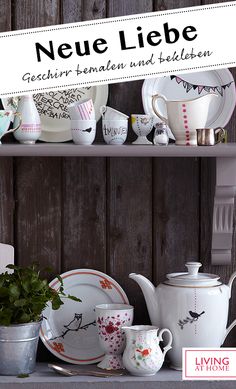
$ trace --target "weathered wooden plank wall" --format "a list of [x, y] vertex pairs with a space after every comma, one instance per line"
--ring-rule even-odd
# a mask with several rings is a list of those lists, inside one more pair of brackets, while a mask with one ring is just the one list
[[[162, 281], [167, 272], [181, 270], [188, 258], [201, 259], [204, 264], [204, 270], [219, 273], [226, 281], [236, 265], [236, 257], [234, 253], [232, 266], [214, 267], [210, 265], [211, 229], [211, 222], [214, 188], [214, 160], [187, 159], [107, 158], [1, 158], [0, 169], [0, 242], [14, 243], [16, 248], [16, 259], [19, 264], [26, 264], [38, 259], [42, 265], [51, 264], [55, 273], [75, 268], [86, 267], [105, 271], [116, 279], [126, 290], [131, 302], [136, 306], [136, 322], [148, 322], [148, 317], [143, 298], [139, 289], [135, 283], [128, 279], [129, 272], [139, 272], [158, 282]], [[64, 0], [0, 0], [0, 31], [18, 29], [145, 12], [218, 2], [213, 0], [206, 1], [194, 0]], [[114, 84], [110, 86], [109, 104], [129, 114], [143, 112], [141, 98], [142, 81]], [[236, 137], [236, 113], [228, 126], [232, 142]], [[231, 307], [231, 317], [236, 317], [236, 288], [234, 288]], [[236, 346], [236, 329], [226, 342], [232, 346]], [[135, 137], [130, 130], [129, 141]], [[101, 140], [101, 130], [97, 137]]]

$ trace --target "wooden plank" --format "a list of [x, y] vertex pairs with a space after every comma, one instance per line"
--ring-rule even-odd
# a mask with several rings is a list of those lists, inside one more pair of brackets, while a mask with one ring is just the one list
[[15, 184], [17, 208], [15, 221], [16, 229], [16, 252], [19, 265], [26, 265], [35, 262], [39, 262], [41, 267], [50, 265], [53, 269], [54, 274], [60, 271], [61, 233], [61, 195], [60, 186], [61, 182], [60, 159], [54, 158], [29, 158], [17, 158], [16, 167], [16, 180]]
[[[9, 243], [13, 244], [14, 240], [14, 230], [13, 226], [14, 208], [13, 180], [13, 158], [0, 158], [0, 242], [5, 243]], [[0, 8], [1, 12], [0, 23], [0, 31], [2, 32], [7, 31], [11, 29], [11, 0], [0, 0]]]
[[[154, 246], [153, 250], [154, 258], [154, 268], [155, 280], [157, 284], [165, 279], [166, 273], [174, 271], [185, 271], [184, 265], [187, 260], [192, 259], [198, 260], [199, 252], [199, 160], [195, 158], [168, 159], [160, 158], [154, 160], [154, 170], [153, 177], [154, 187], [153, 191], [154, 215], [153, 232]], [[154, 1], [154, 9], [158, 11], [189, 6], [200, 5], [200, 0], [192, 1], [179, 0], [178, 2], [170, 0], [166, 1]]]
[[11, 30], [11, 0], [0, 0], [0, 8], [1, 12], [0, 23], [0, 32], [8, 31]]
[[41, 27], [49, 25], [60, 24], [60, 4], [59, 0], [20, 0], [14, 2], [13, 15], [13, 29], [17, 30], [27, 28]]
[[[17, 241], [16, 254], [19, 264], [24, 265], [36, 261], [40, 262], [40, 266], [51, 265], [56, 273], [60, 271], [61, 235], [61, 212], [60, 208], [61, 204], [60, 188], [61, 180], [61, 170], [60, 159], [44, 158], [16, 158], [15, 167], [15, 184], [17, 200], [17, 209], [15, 221], [16, 241]], [[60, 19], [60, 4], [59, 0], [22, 0], [14, 3], [13, 14], [13, 28], [18, 29], [50, 25], [59, 23]]]
[[126, 291], [131, 304], [135, 305], [135, 317], [137, 322], [144, 323], [147, 321], [147, 314], [146, 307], [141, 290], [134, 282], [128, 278], [129, 273], [135, 272], [140, 273], [151, 279], [152, 277], [152, 236], [151, 232], [152, 228], [152, 161], [148, 158], [111, 158], [108, 172], [108, 202], [109, 212], [107, 216], [108, 252], [107, 263], [108, 273], [118, 281]]
[[65, 158], [63, 164], [63, 218], [62, 222], [63, 228], [63, 245], [62, 249], [63, 267], [63, 271], [75, 268], [91, 268], [103, 271], [106, 270], [106, 177], [106, 162], [105, 158]]
[[[141, 80], [139, 81], [133, 81], [122, 83], [111, 84], [109, 88], [110, 91], [108, 105], [130, 116], [133, 113], [144, 113], [143, 107], [142, 103], [141, 92], [143, 81]], [[107, 2], [108, 12], [108, 16], [111, 17], [143, 13], [152, 11], [152, 0], [134, 0], [124, 1], [109, 0]], [[132, 130], [131, 125], [129, 125], [129, 130], [127, 140], [129, 142], [134, 141], [137, 137]]]
[[[63, 204], [64, 208], [63, 215], [63, 245], [62, 250], [63, 266], [63, 270], [86, 267], [105, 271], [106, 267], [106, 162], [105, 158], [65, 158], [63, 161]], [[105, 17], [105, 1], [90, 1], [83, 2], [83, 7], [80, 1], [74, 0], [67, 1], [62, 0], [62, 19], [64, 23], [74, 22], [82, 20], [87, 20]], [[97, 139], [101, 140], [101, 125], [97, 127]]]
[[[204, 262], [204, 271], [220, 275], [223, 282], [228, 282], [230, 276], [233, 271], [236, 271], [236, 236], [234, 231], [233, 239], [232, 260], [231, 266], [211, 266], [211, 259], [212, 224], [213, 210], [213, 205], [215, 189], [215, 161], [211, 159], [203, 158], [201, 164], [201, 241], [200, 239], [201, 245], [200, 249], [202, 261]], [[228, 141], [234, 142], [236, 138], [236, 109], [234, 112], [229, 123], [225, 127], [228, 131]], [[230, 324], [236, 317], [236, 286], [233, 285], [232, 296], [230, 301], [229, 320]], [[230, 333], [225, 342], [225, 346], [236, 347], [236, 327]], [[208, 4], [226, 2], [217, 0], [213, 2], [210, 0], [203, 0], [201, 4]], [[236, 68], [231, 68], [230, 70], [233, 75], [234, 79], [236, 79]]]
[[[107, 266], [109, 270], [109, 274], [115, 278], [124, 288], [127, 293], [131, 303], [135, 305], [135, 317], [137, 322], [144, 323], [148, 321], [148, 317], [146, 307], [142, 293], [138, 286], [127, 277], [130, 272], [139, 272], [152, 279], [152, 237], [151, 233], [152, 227], [152, 164], [151, 159], [146, 158], [142, 159], [134, 158], [130, 159], [110, 158], [107, 180], [108, 180], [108, 203], [109, 213], [107, 219], [107, 235], [109, 238], [107, 242], [108, 246]], [[110, 92], [109, 105], [129, 115], [132, 113], [143, 113], [141, 94], [142, 81], [135, 81], [110, 85]], [[152, 0], [139, 1], [135, 0], [125, 1], [107, 0], [107, 16], [110, 17], [147, 12], [153, 10]], [[128, 135], [128, 140], [135, 140], [136, 136], [130, 128]]]

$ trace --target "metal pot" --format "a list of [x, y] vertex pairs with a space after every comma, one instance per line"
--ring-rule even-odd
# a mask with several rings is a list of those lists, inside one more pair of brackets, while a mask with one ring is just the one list
[[29, 323], [12, 325], [8, 326], [0, 326], [0, 354], [1, 358], [0, 369], [0, 375], [11, 375], [28, 374], [32, 373], [35, 369], [37, 347], [38, 343], [39, 336], [39, 332], [41, 325], [41, 321]]

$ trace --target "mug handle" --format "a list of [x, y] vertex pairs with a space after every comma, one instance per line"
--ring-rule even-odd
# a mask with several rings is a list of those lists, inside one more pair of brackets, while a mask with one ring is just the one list
[[155, 113], [160, 119], [166, 123], [167, 126], [168, 124], [168, 119], [161, 115], [156, 109], [155, 104], [157, 100], [158, 99], [162, 99], [165, 103], [166, 105], [167, 100], [164, 96], [156, 94], [152, 96], [152, 108]]
[[172, 343], [173, 339], [172, 334], [170, 330], [166, 328], [165, 328], [161, 330], [160, 331], [157, 338], [158, 338], [159, 341], [163, 341], [163, 339], [162, 335], [165, 331], [166, 332], [169, 334], [169, 340], [166, 346], [165, 346], [163, 350], [163, 354], [164, 358], [166, 353], [168, 353], [166, 352], [172, 348]]
[[104, 116], [104, 115], [107, 109], [105, 105], [104, 105], [100, 107], [100, 113], [102, 116], [103, 118]]
[[215, 135], [219, 133], [219, 139], [214, 143], [216, 144], [220, 142], [221, 142], [224, 137], [226, 133], [225, 129], [221, 127], [217, 127], [219, 128], [214, 129], [214, 133]]

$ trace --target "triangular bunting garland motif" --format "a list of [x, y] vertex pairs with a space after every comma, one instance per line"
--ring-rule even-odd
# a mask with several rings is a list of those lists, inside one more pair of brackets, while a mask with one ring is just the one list
[[198, 94], [202, 94], [201, 93], [203, 90], [209, 93], [209, 92], [213, 91], [213, 92], [217, 91], [221, 96], [223, 96], [223, 92], [228, 86], [228, 89], [233, 82], [234, 81], [232, 81], [227, 84], [219, 86], [215, 86], [201, 85], [192, 84], [189, 82], [184, 80], [177, 76], [173, 75], [171, 75], [170, 78], [171, 80], [175, 79], [178, 84], [183, 83], [183, 87], [185, 88], [187, 94], [191, 89], [196, 90], [196, 89], [198, 90]]
[[200, 85], [198, 85], [198, 94], [200, 94], [204, 88], [204, 86]]

